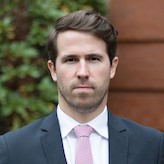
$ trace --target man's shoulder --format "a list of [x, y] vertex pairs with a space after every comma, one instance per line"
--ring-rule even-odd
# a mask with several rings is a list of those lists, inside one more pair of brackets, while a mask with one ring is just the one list
[[44, 118], [41, 118], [27, 125], [26, 125], [19, 129], [8, 132], [7, 133], [3, 135], [6, 139], [10, 139], [10, 138], [12, 139], [13, 137], [13, 139], [18, 137], [22, 137], [20, 138], [27, 136], [25, 137], [30, 137], [28, 136], [33, 135], [41, 129], [41, 126], [44, 121], [46, 117], [42, 117]]
[[8, 132], [2, 136], [7, 140], [11, 140], [9, 141], [15, 140], [19, 140], [19, 138], [22, 138], [24, 140], [29, 138], [31, 139], [37, 136], [41, 135], [41, 134], [44, 129], [44, 127], [49, 126], [51, 126], [53, 124], [53, 120], [55, 120], [54, 117], [54, 111], [53, 113], [47, 116], [41, 118], [27, 125], [26, 125], [19, 129], [12, 131]]
[[[164, 156], [164, 133], [157, 129], [150, 127], [142, 125], [129, 119], [112, 114], [110, 116], [111, 121], [110, 119], [109, 124], [109, 128], [111, 127], [112, 130], [110, 131], [114, 132], [114, 136], [113, 134], [111, 134], [112, 138], [114, 141], [116, 136], [122, 137], [128, 139], [129, 144], [130, 148], [130, 151], [135, 153], [138, 154], [148, 154], [148, 156], [156, 156], [156, 159], [159, 155], [162, 160], [163, 160]], [[111, 122], [111, 126], [110, 124]]]
[[110, 126], [114, 127], [113, 126], [117, 128], [119, 127], [121, 130], [121, 128], [126, 130], [129, 134], [139, 136], [145, 136], [149, 137], [151, 136], [158, 137], [162, 135], [162, 132], [157, 129], [153, 127], [151, 127], [144, 125], [141, 124], [127, 118], [112, 114], [111, 113], [111, 117], [112, 121], [111, 121], [113, 125]]

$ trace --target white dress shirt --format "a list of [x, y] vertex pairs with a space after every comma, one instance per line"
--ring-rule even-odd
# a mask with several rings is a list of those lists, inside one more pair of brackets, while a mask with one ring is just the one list
[[[108, 138], [109, 140], [108, 132], [107, 119], [108, 121], [107, 107], [105, 107], [102, 113], [94, 119], [87, 123], [86, 124], [92, 127], [95, 131], [91, 134], [90, 138], [92, 153], [94, 164], [100, 164], [100, 163], [104, 164], [108, 164], [109, 159], [109, 155]], [[63, 112], [58, 105], [57, 110], [57, 116], [58, 116], [61, 133], [64, 149], [65, 154], [66, 158], [68, 164], [75, 164], [75, 155], [76, 143], [77, 139], [73, 131], [72, 131], [75, 126], [80, 125], [80, 123], [76, 121]]]

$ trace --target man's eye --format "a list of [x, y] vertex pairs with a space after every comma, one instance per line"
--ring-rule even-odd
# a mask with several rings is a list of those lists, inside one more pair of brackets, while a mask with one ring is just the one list
[[78, 61], [78, 59], [74, 58], [69, 58], [65, 60], [65, 63], [73, 63]]
[[89, 57], [88, 60], [90, 61], [97, 62], [95, 61], [100, 61], [100, 58], [96, 57]]

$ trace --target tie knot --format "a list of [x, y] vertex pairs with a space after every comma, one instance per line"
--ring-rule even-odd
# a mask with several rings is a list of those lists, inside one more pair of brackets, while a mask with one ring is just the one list
[[74, 130], [75, 135], [79, 138], [82, 137], [89, 137], [92, 132], [93, 132], [93, 128], [88, 125], [79, 125], [75, 127]]

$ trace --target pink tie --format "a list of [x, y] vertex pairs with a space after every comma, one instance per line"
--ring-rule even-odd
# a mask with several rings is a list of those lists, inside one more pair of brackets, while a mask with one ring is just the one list
[[78, 139], [77, 138], [77, 143], [75, 159], [75, 164], [93, 164], [93, 161], [91, 149], [89, 138], [90, 134], [93, 132], [93, 128], [87, 125], [83, 125], [79, 126], [81, 125], [74, 127], [74, 132]]

